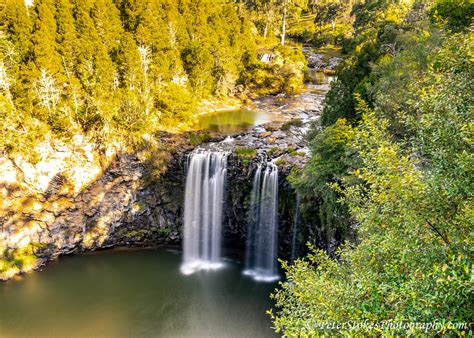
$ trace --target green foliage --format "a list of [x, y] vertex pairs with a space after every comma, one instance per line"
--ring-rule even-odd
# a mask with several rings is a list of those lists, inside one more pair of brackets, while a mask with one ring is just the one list
[[300, 48], [287, 46], [278, 46], [267, 53], [273, 54], [274, 59], [270, 63], [256, 62], [250, 65], [247, 70], [243, 73], [239, 83], [254, 94], [259, 95], [267, 95], [282, 92], [294, 93], [301, 89], [304, 79], [304, 69], [306, 64], [306, 60]]
[[244, 0], [244, 2], [251, 13], [254, 24], [261, 34], [266, 40], [277, 36], [284, 45], [285, 37], [282, 33], [285, 31], [288, 22], [299, 22], [301, 14], [307, 9], [308, 0]]
[[[472, 121], [472, 93], [474, 89], [472, 51], [473, 33], [465, 31], [455, 34], [427, 25], [427, 17], [416, 4], [406, 15], [411, 18], [418, 17], [415, 21], [406, 21], [401, 27], [397, 15], [386, 21], [394, 12], [384, 12], [384, 23], [372, 32], [382, 2], [366, 2], [353, 9], [360, 11], [354, 28], [362, 34], [369, 32], [377, 43], [363, 41], [340, 72], [344, 80], [355, 80], [349, 85], [341, 81], [331, 88], [326, 119], [324, 129], [315, 128], [312, 143], [313, 158], [301, 173], [292, 176], [292, 181], [301, 193], [321, 210], [334, 215], [342, 208], [346, 209], [345, 227], [357, 224], [357, 241], [340, 246], [335, 259], [328, 256], [326, 252], [313, 249], [312, 254], [290, 266], [284, 263], [288, 278], [274, 294], [278, 310], [271, 314], [277, 331], [287, 336], [346, 335], [376, 335], [387, 336], [410, 335], [473, 335], [469, 323], [474, 315], [472, 304], [472, 248], [474, 244], [472, 229], [473, 162], [472, 147], [474, 135]], [[320, 199], [324, 188], [339, 201], [325, 210]], [[364, 68], [361, 58], [369, 56], [373, 63]], [[347, 116], [353, 126], [339, 118]], [[382, 326], [384, 322], [404, 325]], [[343, 100], [340, 104], [335, 101], [338, 94]], [[449, 322], [465, 324], [456, 328]], [[428, 326], [410, 323], [433, 323]], [[449, 21], [446, 28], [452, 30]]]
[[284, 153], [284, 151], [279, 147], [273, 146], [275, 147], [273, 147], [267, 151], [267, 153], [269, 157], [273, 157], [278, 156]]
[[235, 155], [239, 157], [248, 158], [254, 158], [256, 155], [257, 154], [256, 149], [252, 148], [241, 147], [237, 147], [235, 150]]
[[372, 64], [384, 56], [392, 52], [399, 42], [397, 41], [398, 33], [401, 29], [407, 28], [404, 19], [411, 14], [410, 7], [411, 1], [397, 1], [393, 2], [379, 1], [367, 1], [367, 2], [355, 4], [352, 10], [354, 17], [354, 38], [346, 48], [349, 55], [342, 64], [336, 80], [332, 85], [332, 89], [327, 96], [324, 111], [321, 118], [322, 126], [332, 125], [339, 118], [345, 118], [352, 123], [361, 118], [357, 114], [354, 94], [359, 94], [363, 99], [368, 100], [365, 86], [369, 81], [368, 76], [371, 72]]
[[155, 100], [155, 106], [158, 108], [162, 115], [163, 124], [171, 125], [177, 122], [184, 122], [189, 120], [195, 112], [197, 107], [197, 102], [196, 97], [191, 94], [185, 87], [172, 83], [171, 83], [162, 94], [157, 96]]
[[2, 110], [0, 117], [2, 132], [0, 139], [0, 151], [16, 151], [24, 153], [24, 148], [34, 149], [35, 144], [46, 136], [69, 139], [72, 134], [82, 132], [104, 144], [112, 140], [122, 141], [140, 144], [143, 137], [161, 129], [180, 130], [191, 124], [200, 100], [211, 97], [224, 98], [238, 94], [244, 97], [246, 90], [257, 88], [257, 94], [296, 91], [301, 84], [304, 59], [298, 50], [282, 47], [276, 51], [278, 63], [265, 65], [256, 61], [257, 37], [251, 21], [253, 17], [245, 5], [236, 5], [232, 0], [173, 1], [167, 0], [151, 1], [129, 0], [122, 1], [104, 0], [38, 0], [28, 10], [22, 0], [7, 0], [0, 8], [0, 59], [3, 77], [0, 90]]
[[322, 26], [312, 38], [311, 42], [317, 47], [330, 45], [341, 46], [345, 45], [349, 39], [350, 35], [352, 32], [352, 25], [342, 23], [333, 27], [329, 25]]
[[305, 13], [302, 17], [295, 20], [290, 26], [288, 32], [289, 36], [301, 42], [319, 47], [330, 44], [340, 46], [344, 44], [352, 33], [352, 29], [350, 12], [352, 1], [330, 0], [310, 0]]
[[38, 69], [44, 69], [53, 74], [58, 74], [61, 70], [61, 58], [57, 52], [56, 39], [56, 29], [57, 31], [56, 21], [54, 16], [55, 8], [52, 0], [41, 1], [35, 8], [35, 12], [34, 13], [35, 17], [33, 39], [33, 58], [35, 65]]
[[251, 160], [255, 158], [257, 154], [257, 153], [256, 149], [252, 148], [241, 147], [237, 147], [234, 152], [235, 154], [240, 160], [244, 166], [248, 166], [250, 164]]
[[13, 250], [5, 250], [0, 256], [0, 275], [3, 273], [8, 274], [9, 270], [14, 270], [18, 269], [20, 271], [31, 269], [34, 265], [37, 259], [38, 258], [34, 255], [33, 248], [38, 245], [31, 244], [27, 245], [27, 246]]
[[204, 131], [202, 132], [184, 134], [190, 141], [192, 145], [196, 146], [202, 143], [208, 142], [211, 138], [211, 136], [208, 131]]
[[[318, 133], [310, 143], [312, 153], [312, 157], [310, 161], [301, 172], [298, 171], [291, 174], [289, 180], [303, 198], [302, 203], [303, 215], [308, 209], [308, 218], [317, 220], [319, 230], [323, 232], [323, 236], [325, 240], [330, 240], [337, 232], [339, 237], [345, 237], [349, 231], [350, 224], [347, 208], [337, 202], [340, 197], [338, 193], [330, 188], [329, 184], [339, 182], [348, 176], [348, 170], [357, 165], [353, 155], [345, 149], [354, 136], [354, 129], [343, 119], [337, 121], [335, 125], [329, 127]], [[318, 211], [317, 215], [312, 214], [315, 203]]]
[[311, 142], [311, 148], [313, 155], [310, 164], [305, 169], [302, 176], [294, 177], [294, 184], [304, 189], [317, 190], [328, 182], [332, 182], [335, 180], [340, 180], [342, 175], [346, 173], [350, 162], [346, 150], [347, 145], [353, 137], [354, 132], [351, 126], [344, 120], [340, 119], [334, 125], [327, 128], [317, 134]]
[[437, 0], [435, 4], [429, 12], [430, 17], [433, 22], [439, 22], [446, 23], [450, 30], [457, 31], [463, 30], [467, 28], [472, 24], [472, 20], [474, 16], [474, 3], [469, 0]]
[[[473, 202], [466, 199], [457, 201], [455, 214], [442, 210], [450, 205], [449, 198], [434, 208], [433, 195], [439, 192], [430, 189], [431, 179], [415, 166], [409, 156], [404, 155], [400, 146], [394, 143], [387, 131], [387, 121], [377, 119], [373, 113], [367, 113], [350, 146], [358, 153], [363, 162], [362, 168], [353, 172], [362, 183], [357, 184], [344, 182], [344, 189], [337, 188], [358, 224], [359, 243], [355, 246], [344, 246], [339, 250], [340, 260], [334, 261], [319, 251], [291, 267], [286, 265], [288, 281], [274, 295], [277, 306], [283, 309], [273, 316], [277, 331], [283, 330], [288, 336], [339, 333], [364, 334], [378, 332], [363, 327], [346, 328], [338, 330], [317, 326], [324, 321], [341, 323], [351, 321], [359, 323], [366, 321], [370, 323], [386, 321], [405, 322], [468, 322], [472, 315], [468, 302], [468, 295], [472, 287], [471, 280], [472, 264], [468, 252], [474, 241], [470, 232], [471, 224], [468, 211]], [[424, 328], [392, 329], [385, 327], [377, 331], [383, 334], [418, 334], [427, 333]], [[455, 330], [446, 326], [435, 331], [441, 333], [466, 333], [468, 329]]]
[[18, 51], [21, 60], [27, 60], [31, 53], [31, 37], [32, 23], [25, 6], [23, 0], [6, 0], [5, 6], [0, 7], [0, 13], [2, 29], [6, 32]]

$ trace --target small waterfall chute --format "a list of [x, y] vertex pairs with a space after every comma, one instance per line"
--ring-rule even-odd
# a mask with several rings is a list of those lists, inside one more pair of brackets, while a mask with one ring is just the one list
[[225, 181], [227, 170], [227, 153], [207, 150], [199, 149], [190, 154], [188, 160], [185, 193], [184, 228], [182, 273], [191, 274], [200, 270], [213, 270], [222, 267], [221, 250], [222, 216], [223, 212]]
[[277, 261], [278, 227], [278, 167], [270, 161], [263, 170], [262, 164], [258, 166], [254, 176], [248, 221], [246, 251], [246, 257], [244, 274], [250, 276], [256, 280], [269, 282], [274, 281], [279, 279]]

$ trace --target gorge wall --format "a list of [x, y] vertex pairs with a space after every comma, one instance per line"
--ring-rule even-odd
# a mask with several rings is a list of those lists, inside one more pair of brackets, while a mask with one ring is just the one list
[[295, 229], [296, 195], [287, 179], [293, 167], [302, 167], [309, 159], [309, 152], [304, 135], [310, 123], [319, 117], [328, 86], [308, 85], [307, 91], [289, 98], [282, 95], [262, 98], [254, 102], [254, 108], [271, 112], [273, 122], [257, 126], [231, 138], [224, 135], [202, 135], [198, 132], [171, 135], [166, 133], [154, 135], [150, 142], [159, 143], [161, 151], [149, 149], [135, 154], [124, 150], [118, 145], [111, 145], [108, 149], [96, 150], [93, 143], [76, 136], [71, 144], [45, 143], [38, 152], [42, 156], [34, 161], [21, 158], [0, 157], [0, 192], [2, 199], [0, 206], [0, 279], [8, 279], [17, 274], [37, 268], [47, 261], [62, 255], [117, 246], [151, 246], [167, 244], [175, 245], [180, 244], [182, 237], [185, 181], [187, 156], [196, 146], [195, 139], [206, 140], [201, 146], [229, 151], [223, 231], [223, 246], [239, 252], [245, 251], [247, 217], [254, 174], [259, 162], [272, 160], [279, 168], [279, 257], [289, 259], [292, 243], [296, 243], [296, 252], [304, 253], [306, 240], [328, 249], [337, 239], [323, 237], [314, 218], [302, 216]]
[[[97, 156], [90, 156], [78, 173], [69, 173], [69, 168], [78, 164], [78, 155], [69, 155], [67, 161], [51, 160], [38, 163], [34, 166], [27, 166], [26, 162], [18, 164], [4, 157], [1, 162], [3, 173], [10, 172], [10, 181], [3, 180], [0, 187], [2, 194], [2, 211], [0, 219], [0, 279], [7, 279], [18, 273], [31, 270], [60, 255], [116, 246], [151, 246], [165, 244], [179, 244], [182, 237], [183, 209], [187, 148], [172, 155], [166, 163], [166, 170], [156, 179], [151, 176], [151, 166], [136, 155], [118, 152], [103, 160], [107, 162], [105, 168], [101, 167]], [[245, 246], [246, 210], [252, 181], [251, 176], [258, 159], [241, 157], [234, 154], [229, 157], [229, 168], [225, 211], [224, 238], [226, 245], [238, 248]], [[282, 217], [282, 229], [287, 228], [286, 217]], [[75, 174], [84, 181], [74, 181]], [[29, 173], [29, 178], [22, 175], [24, 171]], [[84, 180], [89, 176], [90, 182]]]

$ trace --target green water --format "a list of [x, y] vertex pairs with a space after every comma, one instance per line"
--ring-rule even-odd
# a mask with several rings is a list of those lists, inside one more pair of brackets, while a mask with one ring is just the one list
[[310, 70], [309, 75], [309, 81], [313, 84], [319, 85], [330, 84], [330, 83], [334, 78], [334, 76], [330, 75], [327, 74], [322, 71], [316, 70]]
[[94, 254], [65, 257], [47, 267], [45, 271], [28, 274], [18, 281], [10, 281], [0, 285], [0, 337], [185, 337], [259, 337], [272, 336], [271, 322], [265, 312], [271, 305], [268, 295], [275, 288], [276, 284], [259, 284], [241, 275], [241, 265], [229, 261], [225, 268], [218, 271], [197, 273], [189, 276], [182, 276], [179, 271], [181, 254], [163, 249], [148, 250], [108, 251]]
[[243, 109], [237, 110], [223, 111], [210, 114], [202, 115], [199, 119], [195, 127], [200, 130], [209, 130], [222, 133], [236, 133], [246, 131], [255, 126], [263, 123], [268, 122], [268, 116], [263, 112], [259, 112]]

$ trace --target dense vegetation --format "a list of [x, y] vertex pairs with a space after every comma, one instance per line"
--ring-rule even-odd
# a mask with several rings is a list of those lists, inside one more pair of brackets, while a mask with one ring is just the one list
[[[333, 258], [315, 248], [307, 258], [299, 260], [292, 266], [285, 265], [288, 279], [273, 296], [279, 309], [272, 316], [278, 332], [293, 336], [370, 333], [374, 335], [413, 334], [427, 334], [472, 335], [471, 321], [474, 316], [472, 300], [473, 216], [473, 119], [472, 110], [474, 86], [472, 45], [474, 41], [472, 31], [473, 3], [465, 0], [439, 0], [432, 1], [366, 1], [355, 4], [352, 8], [354, 34], [348, 45], [348, 57], [338, 72], [338, 80], [332, 85], [320, 123], [314, 127], [311, 144], [314, 156], [303, 172], [293, 176], [293, 182], [308, 203], [318, 204], [320, 224], [343, 233], [355, 228], [356, 240], [341, 246]], [[463, 328], [449, 323], [468, 323]]]
[[0, 3], [0, 148], [2, 152], [27, 154], [42, 140], [54, 138], [68, 139], [78, 133], [84, 133], [96, 139], [98, 144], [110, 142], [118, 138], [138, 143], [158, 129], [178, 130], [191, 123], [199, 102], [210, 97], [224, 99], [229, 96], [245, 96], [250, 88], [266, 88], [262, 93], [296, 90], [302, 81], [302, 53], [282, 45], [275, 51], [277, 62], [266, 64], [257, 61], [257, 46], [272, 48], [277, 44], [274, 36], [259, 43], [259, 35], [252, 21], [253, 13], [245, 4], [227, 0], [174, 1], [168, 0], [145, 1], [141, 0], [39, 0], [26, 7], [23, 0], [5, 0]]
[[[302, 81], [303, 58], [299, 49], [288, 47], [288, 38], [318, 47], [337, 44], [347, 54], [328, 95], [323, 115], [309, 134], [312, 158], [303, 170], [294, 173], [290, 179], [301, 197], [303, 217], [312, 218], [326, 238], [351, 239], [334, 250], [318, 250], [312, 242], [311, 254], [290, 266], [284, 263], [288, 279], [273, 296], [278, 309], [271, 313], [277, 332], [290, 336], [306, 336], [368, 333], [375, 335], [422, 334], [473, 335], [470, 326], [456, 327], [449, 323], [468, 323], [474, 316], [472, 300], [473, 286], [473, 134], [472, 109], [474, 88], [472, 47], [474, 6], [471, 0], [243, 0], [38, 0], [26, 7], [23, 0], [0, 1], [0, 154], [31, 154], [34, 146], [44, 140], [61, 139], [66, 141], [80, 133], [94, 139], [98, 146], [120, 140], [136, 146], [159, 130], [180, 130], [190, 125], [201, 101], [211, 98], [239, 97], [297, 90]], [[27, 264], [28, 251], [15, 253], [11, 258], [15, 265]], [[258, 62], [259, 52], [276, 54], [273, 63]], [[245, 160], [254, 156], [254, 149], [240, 148], [236, 153]], [[192, 143], [200, 143], [200, 136], [193, 135]]]

